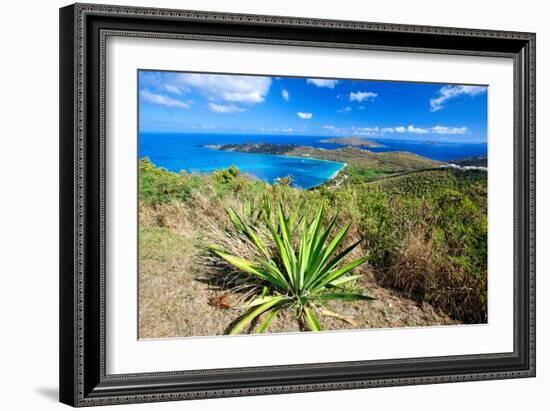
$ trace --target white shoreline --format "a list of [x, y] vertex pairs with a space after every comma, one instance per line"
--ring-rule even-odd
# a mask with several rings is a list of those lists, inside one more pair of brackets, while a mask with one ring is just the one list
[[337, 177], [340, 172], [349, 165], [346, 163], [341, 163], [342, 165], [342, 167], [333, 173], [329, 179], [326, 181], [330, 181]]
[[442, 168], [449, 168], [461, 170], [474, 170], [487, 171], [488, 169], [487, 167], [479, 166], [463, 166], [452, 163], [449, 163], [441, 165]]
[[[293, 155], [279, 154], [274, 154], [275, 156], [291, 158], [306, 160], [321, 161], [323, 162], [334, 163], [345, 165], [346, 163], [338, 161], [329, 160], [312, 157], [297, 156]], [[265, 154], [268, 155], [272, 155], [270, 154]], [[261, 154], [263, 153], [258, 153]]]

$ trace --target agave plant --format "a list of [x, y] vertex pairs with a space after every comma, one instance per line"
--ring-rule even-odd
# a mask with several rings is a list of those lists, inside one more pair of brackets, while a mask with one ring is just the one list
[[[289, 309], [300, 323], [307, 324], [311, 331], [320, 331], [322, 327], [316, 312], [344, 320], [345, 317], [331, 311], [324, 306], [326, 302], [332, 300], [347, 301], [370, 300], [374, 298], [345, 290], [342, 285], [361, 277], [357, 275], [350, 275], [351, 271], [368, 260], [366, 256], [341, 266], [342, 261], [356, 248], [360, 241], [353, 244], [343, 250], [339, 250], [349, 229], [351, 224], [345, 225], [331, 240], [331, 234], [336, 224], [337, 217], [333, 218], [326, 227], [322, 227], [325, 211], [325, 207], [321, 206], [314, 218], [309, 221], [299, 213], [300, 207], [295, 207], [292, 213], [286, 214], [283, 205], [279, 202], [277, 212], [273, 214], [270, 202], [265, 199], [262, 212], [251, 218], [250, 205], [242, 216], [233, 209], [228, 207], [227, 212], [234, 227], [256, 250], [256, 256], [253, 261], [230, 254], [218, 246], [211, 246], [212, 250], [225, 261], [242, 271], [251, 274], [251, 278], [263, 286], [263, 291], [243, 305], [249, 310], [233, 327], [229, 333], [234, 334], [242, 332], [247, 325], [262, 314], [267, 314], [258, 328], [259, 333], [264, 333], [281, 310]], [[260, 234], [264, 227], [269, 234], [273, 245], [264, 240]]]

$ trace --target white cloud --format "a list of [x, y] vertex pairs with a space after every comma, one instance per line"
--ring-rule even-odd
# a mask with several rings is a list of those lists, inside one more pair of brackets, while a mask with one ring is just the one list
[[286, 89], [282, 89], [281, 92], [281, 96], [282, 96], [284, 100], [289, 101], [290, 97], [288, 91]]
[[312, 113], [302, 112], [297, 112], [297, 116], [301, 118], [302, 119], [310, 119], [314, 116], [313, 115]]
[[450, 127], [437, 125], [431, 128], [431, 131], [436, 134], [451, 134], [464, 135], [468, 133], [468, 128], [464, 126], [462, 127]]
[[418, 128], [412, 125], [409, 125], [407, 128], [407, 132], [415, 134], [426, 134], [430, 132], [428, 129], [422, 128]]
[[175, 94], [180, 95], [182, 94], [182, 90], [180, 90], [180, 88], [174, 85], [167, 83], [164, 84], [164, 89], [169, 92]]
[[368, 92], [356, 91], [358, 92], [352, 92], [349, 94], [349, 98], [350, 102], [356, 101], [359, 102], [373, 100], [379, 95], [377, 94], [378, 93], [366, 91]]
[[457, 135], [465, 135], [470, 133], [467, 127], [452, 127], [437, 125], [429, 128], [417, 127], [413, 125], [406, 126], [386, 127], [359, 127], [355, 126], [349, 127], [338, 127], [331, 125], [323, 125], [322, 128], [338, 134], [358, 135], [377, 136], [383, 136], [386, 134], [398, 133], [423, 134]]
[[354, 126], [353, 131], [354, 134], [372, 136], [378, 136], [383, 135], [378, 127], [355, 127]]
[[190, 107], [190, 105], [186, 103], [176, 99], [160, 94], [153, 93], [147, 90], [141, 90], [140, 94], [143, 100], [150, 103], [162, 105], [169, 107], [177, 107], [181, 108], [186, 109]]
[[378, 136], [382, 135], [390, 129], [386, 128], [382, 129], [378, 127], [358, 127], [354, 126], [350, 128], [344, 127], [342, 128], [331, 125], [323, 125], [322, 128], [333, 132], [338, 134], [357, 135]]
[[258, 130], [261, 132], [283, 132], [287, 133], [295, 131], [294, 130], [294, 129], [290, 127], [286, 128], [281, 128], [277, 127], [271, 128], [265, 128], [263, 127]]
[[235, 106], [222, 105], [216, 104], [212, 102], [208, 104], [208, 107], [212, 112], [217, 113], [229, 113], [242, 112], [246, 111], [245, 109]]
[[223, 100], [231, 102], [246, 103], [252, 104], [263, 102], [269, 91], [271, 84], [271, 77], [253, 76], [197, 74], [198, 73], [180, 73], [175, 78], [176, 84], [194, 88], [198, 90], [210, 100]]
[[435, 112], [441, 110], [444, 106], [447, 101], [463, 95], [473, 96], [481, 94], [486, 92], [486, 87], [478, 86], [452, 86], [448, 85], [441, 88], [438, 92], [437, 97], [431, 98], [430, 101], [430, 111]]
[[312, 84], [318, 87], [334, 89], [336, 85], [339, 81], [338, 80], [322, 79], [307, 79], [307, 83]]

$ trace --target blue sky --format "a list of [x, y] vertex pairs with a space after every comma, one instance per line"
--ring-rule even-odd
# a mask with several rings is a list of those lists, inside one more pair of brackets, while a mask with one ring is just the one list
[[487, 142], [487, 87], [481, 86], [360, 80], [346, 80], [188, 73], [139, 71], [139, 88], [140, 132], [271, 134], [334, 136], [361, 136], [367, 138], [380, 138], [467, 142]]

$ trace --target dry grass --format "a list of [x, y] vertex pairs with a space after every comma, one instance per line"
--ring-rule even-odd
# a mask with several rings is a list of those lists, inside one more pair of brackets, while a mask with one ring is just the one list
[[[198, 194], [191, 203], [171, 202], [153, 206], [144, 204], [140, 206], [139, 338], [157, 338], [216, 335], [226, 334], [230, 325], [244, 313], [232, 307], [245, 297], [246, 290], [239, 288], [238, 275], [232, 268], [210, 257], [204, 246], [213, 241], [224, 246], [237, 255], [246, 256], [252, 252], [245, 243], [229, 237], [224, 228], [229, 222], [223, 206], [240, 207], [239, 201], [234, 197], [220, 201], [211, 201], [205, 196]], [[333, 330], [437, 325], [456, 323], [452, 319], [424, 303], [418, 303], [398, 293], [379, 286], [372, 280], [373, 276], [368, 268], [361, 270], [365, 278], [355, 285], [378, 300], [370, 302], [334, 302], [331, 308], [347, 318], [348, 322], [329, 317], [322, 317], [324, 329]], [[288, 332], [299, 331], [298, 323], [284, 313], [271, 324], [269, 332]], [[353, 227], [347, 240], [351, 243], [359, 235]], [[350, 258], [354, 259], [364, 254], [367, 250], [357, 249]], [[223, 298], [232, 308], [225, 308], [216, 302]], [[253, 332], [258, 323], [253, 323], [247, 331]]]
[[485, 322], [487, 317], [487, 308], [486, 301], [480, 297], [487, 288], [487, 273], [484, 273], [478, 278], [466, 274], [461, 266], [450, 263], [448, 259], [441, 258], [434, 249], [432, 241], [420, 233], [415, 233], [404, 240], [403, 245], [398, 254], [396, 261], [384, 276], [378, 276], [380, 284], [400, 290], [408, 297], [420, 301], [427, 301], [431, 304], [456, 318], [462, 318], [471, 323]]
[[[147, 161], [141, 161], [140, 210], [140, 337], [147, 338], [224, 334], [243, 312], [233, 308], [250, 293], [255, 293], [255, 288], [244, 288], [243, 274], [206, 251], [208, 244], [217, 244], [232, 254], [254, 259], [256, 251], [233, 230], [226, 230], [230, 223], [224, 207], [230, 206], [241, 212], [248, 198], [258, 200], [266, 195], [274, 204], [278, 202], [311, 214], [325, 203], [328, 220], [339, 209], [338, 227], [354, 222], [346, 238], [346, 246], [360, 239], [365, 240], [348, 257], [350, 261], [369, 254], [369, 263], [355, 270], [363, 276], [355, 285], [360, 293], [377, 297], [377, 301], [354, 303], [334, 303], [333, 311], [344, 314], [349, 322], [319, 315], [327, 329], [376, 328], [437, 325], [453, 323], [452, 318], [461, 323], [485, 323], [487, 314], [486, 229], [486, 175], [480, 172], [462, 172], [450, 170], [435, 170], [404, 174], [366, 184], [362, 173], [356, 182], [345, 182], [337, 191], [322, 187], [315, 190], [296, 190], [284, 184], [269, 185], [242, 175], [237, 169], [222, 170], [210, 176], [162, 171]], [[279, 317], [270, 325], [270, 332], [298, 331], [298, 323], [287, 314]], [[406, 170], [409, 157], [400, 158], [398, 153], [385, 160], [398, 161]], [[265, 234], [264, 241], [271, 243], [271, 235]]]

